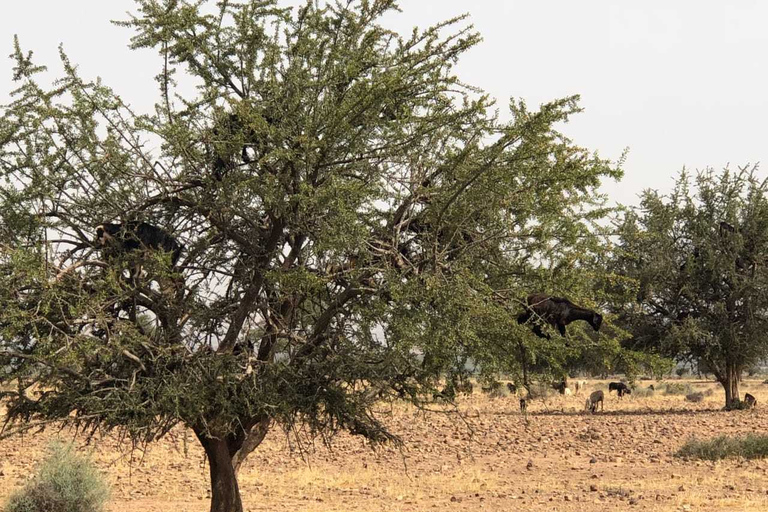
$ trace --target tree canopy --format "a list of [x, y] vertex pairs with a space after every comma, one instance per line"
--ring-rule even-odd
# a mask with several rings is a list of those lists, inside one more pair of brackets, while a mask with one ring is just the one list
[[664, 196], [653, 190], [645, 191], [639, 208], [627, 212], [620, 226], [620, 250], [616, 252], [615, 270], [637, 284], [635, 300], [621, 306], [621, 321], [633, 336], [628, 342], [635, 348], [656, 351], [667, 356], [694, 362], [714, 375], [725, 389], [727, 408], [739, 401], [738, 386], [742, 371], [761, 360], [768, 352], [768, 339], [765, 335], [768, 324], [768, 270], [765, 265], [768, 252], [768, 212], [767, 183], [758, 179], [754, 168], [743, 168], [735, 172], [727, 170], [719, 174], [709, 169], [694, 176], [684, 172], [680, 175], [671, 194]]
[[[372, 409], [377, 400], [396, 396], [418, 404], [432, 396], [441, 375], [462, 370], [469, 359], [484, 372], [520, 369], [519, 346], [542, 360], [564, 361], [586, 346], [616, 354], [618, 341], [574, 331], [568, 348], [558, 339], [540, 340], [514, 321], [522, 297], [532, 291], [559, 292], [592, 307], [600, 306], [592, 263], [604, 252], [597, 223], [607, 213], [597, 189], [603, 179], [621, 177], [620, 169], [562, 136], [557, 127], [579, 111], [578, 97], [563, 98], [531, 110], [523, 101], [509, 101], [510, 121], [501, 121], [490, 98], [456, 78], [452, 65], [481, 38], [461, 17], [403, 37], [381, 26], [380, 17], [397, 6], [393, 0], [365, 0], [284, 10], [270, 0], [219, 3], [137, 0], [137, 15], [119, 24], [133, 30], [132, 48], [156, 50], [162, 59], [155, 112], [137, 113], [107, 84], [83, 79], [62, 49], [65, 74], [49, 87], [39, 83], [41, 68], [16, 40], [14, 55], [16, 91], [0, 117], [0, 352], [1, 380], [16, 386], [3, 394], [10, 424], [25, 428], [66, 421], [85, 428], [122, 429], [138, 442], [149, 442], [181, 423], [192, 429], [205, 449], [211, 466], [212, 511], [241, 511], [235, 473], [274, 423], [315, 434], [346, 430], [374, 441], [397, 439]], [[184, 246], [177, 265], [158, 240], [129, 244], [140, 222]], [[113, 237], [96, 239], [97, 225], [122, 224]], [[193, 94], [179, 94], [176, 81], [195, 84]]]

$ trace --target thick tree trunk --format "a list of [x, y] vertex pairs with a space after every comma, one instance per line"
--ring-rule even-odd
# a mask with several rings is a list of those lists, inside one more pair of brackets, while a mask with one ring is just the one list
[[735, 364], [730, 363], [726, 365], [725, 373], [721, 377], [720, 382], [725, 390], [725, 399], [726, 409], [729, 410], [737, 408], [740, 401], [739, 388], [739, 383], [741, 371]]
[[243, 512], [242, 504], [232, 455], [226, 439], [218, 439], [210, 437], [205, 434], [197, 433], [198, 438], [206, 453], [210, 468], [211, 494], [211, 512]]
[[243, 512], [237, 477], [237, 473], [246, 458], [263, 440], [268, 432], [271, 421], [267, 416], [246, 422], [243, 430], [225, 436], [215, 437], [202, 428], [193, 428], [199, 441], [205, 450], [210, 468], [211, 496], [211, 512]]

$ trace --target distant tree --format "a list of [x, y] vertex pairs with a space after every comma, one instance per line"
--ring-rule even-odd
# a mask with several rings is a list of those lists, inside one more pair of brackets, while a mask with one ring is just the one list
[[[620, 170], [561, 136], [554, 128], [579, 110], [576, 97], [557, 100], [530, 111], [523, 102], [510, 102], [511, 120], [499, 121], [489, 98], [455, 78], [451, 66], [480, 39], [470, 28], [456, 29], [461, 17], [402, 38], [379, 25], [380, 17], [397, 6], [390, 0], [366, 0], [286, 10], [267, 0], [218, 3], [138, 0], [139, 14], [122, 24], [135, 30], [132, 47], [157, 49], [161, 58], [160, 95], [154, 113], [139, 114], [103, 83], [85, 81], [61, 51], [66, 74], [49, 89], [38, 82], [41, 69], [16, 41], [14, 75], [19, 88], [0, 116], [0, 377], [7, 419], [5, 434], [55, 423], [74, 424], [88, 431], [120, 429], [137, 442], [150, 443], [180, 423], [193, 430], [209, 458], [213, 512], [242, 511], [236, 471], [274, 425], [315, 436], [345, 430], [374, 441], [398, 440], [374, 412], [377, 400], [398, 397], [418, 405], [432, 397], [441, 375], [465, 373], [472, 364], [486, 372], [520, 367], [518, 358], [562, 357], [564, 339], [534, 340], [528, 327], [515, 325], [520, 299], [533, 290], [556, 291], [591, 306], [589, 255], [601, 251], [594, 224], [606, 214], [596, 190], [604, 177], [619, 178]], [[140, 221], [143, 233], [172, 236], [183, 248], [176, 266], [170, 240], [137, 242]], [[181, 97], [174, 80], [188, 80], [198, 86], [192, 97]], [[596, 343], [576, 328], [570, 339]], [[96, 242], [98, 224], [122, 224], [104, 229]]]
[[712, 373], [725, 389], [725, 404], [729, 408], [739, 401], [738, 385], [743, 371], [757, 363], [768, 354], [768, 212], [767, 183], [758, 179], [754, 168], [745, 168], [735, 172], [701, 172], [694, 178], [684, 171], [679, 177], [671, 194], [667, 197], [650, 190], [643, 194], [640, 206], [627, 212], [619, 229], [619, 250], [615, 253], [614, 270], [636, 282], [636, 301], [620, 305], [620, 323], [633, 334], [629, 345], [695, 363], [700, 372]]

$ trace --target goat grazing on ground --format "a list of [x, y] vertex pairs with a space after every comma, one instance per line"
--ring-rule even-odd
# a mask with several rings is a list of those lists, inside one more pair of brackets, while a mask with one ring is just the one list
[[746, 392], [744, 401], [747, 405], [747, 407], [751, 409], [756, 407], [757, 406], [757, 402], [756, 398], [752, 395]]
[[609, 392], [616, 390], [619, 398], [621, 398], [626, 394], [631, 394], [631, 390], [625, 383], [621, 382], [610, 382], [609, 385]]
[[519, 402], [520, 406], [521, 413], [524, 415], [526, 415], [527, 411], [527, 399], [525, 398], [520, 398]]
[[602, 411], [604, 411], [604, 394], [602, 390], [598, 390], [591, 393], [589, 397], [586, 401], [585, 410], [589, 410], [593, 415], [597, 410], [597, 406], [599, 402]]
[[542, 332], [538, 319], [549, 324], [557, 329], [562, 336], [566, 336], [566, 326], [574, 321], [581, 320], [585, 321], [591, 325], [595, 331], [599, 330], [603, 320], [602, 315], [592, 310], [580, 307], [574, 304], [566, 298], [550, 296], [545, 294], [537, 293], [528, 296], [526, 300], [526, 311], [517, 317], [518, 325], [528, 322], [533, 316], [534, 320], [532, 330], [539, 338], [551, 339], [550, 335]]

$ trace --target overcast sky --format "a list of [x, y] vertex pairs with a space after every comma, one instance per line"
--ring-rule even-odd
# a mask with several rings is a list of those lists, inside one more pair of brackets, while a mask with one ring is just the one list
[[[584, 111], [563, 129], [578, 144], [600, 152], [601, 156], [616, 159], [626, 146], [630, 149], [624, 181], [603, 187], [615, 201], [634, 204], [637, 194], [646, 187], [668, 190], [672, 176], [684, 166], [690, 169], [768, 162], [768, 29], [768, 2], [745, 0], [730, 2], [702, 0], [649, 0], [633, 3], [608, 0], [577, 2], [570, 0], [401, 0], [402, 13], [387, 18], [390, 28], [405, 31], [466, 12], [485, 40], [458, 65], [457, 73], [466, 82], [482, 88], [499, 100], [499, 107], [504, 110], [510, 97], [523, 98], [532, 106], [566, 95], [581, 94]], [[58, 70], [57, 46], [60, 42], [85, 77], [100, 76], [138, 110], [149, 110], [157, 97], [157, 59], [149, 52], [131, 52], [126, 47], [131, 32], [110, 24], [109, 19], [122, 19], [133, 7], [133, 0], [27, 0], [23, 2], [5, 2], [0, 23], [0, 54], [7, 55], [12, 51], [12, 34], [19, 34], [24, 48], [34, 50], [37, 62]], [[6, 59], [0, 83], [0, 103], [7, 103], [11, 86], [11, 61]]]

